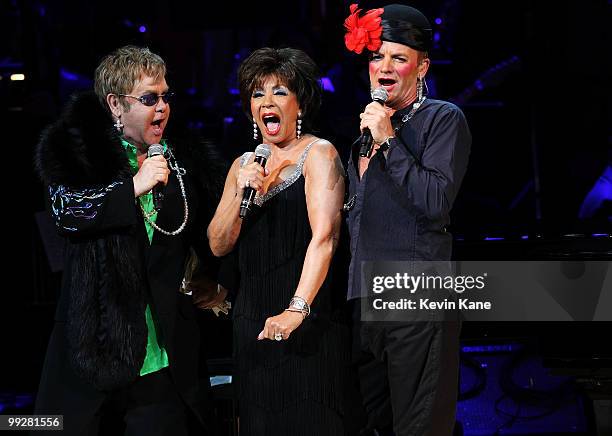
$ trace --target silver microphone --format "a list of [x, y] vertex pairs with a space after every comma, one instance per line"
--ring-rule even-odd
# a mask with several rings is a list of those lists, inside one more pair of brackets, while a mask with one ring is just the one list
[[[366, 127], [363, 131], [360, 140], [360, 149], [359, 156], [364, 157], [370, 157], [373, 149], [373, 139], [369, 128]], [[373, 101], [377, 102], [383, 106], [387, 100], [389, 96], [387, 91], [382, 87], [378, 87], [371, 91], [371, 97]]]
[[[164, 188], [163, 184], [158, 183], [152, 190], [153, 196], [153, 204], [156, 211], [158, 211], [161, 209], [164, 197]], [[164, 151], [164, 147], [159, 144], [153, 144], [148, 147], [147, 153], [147, 158], [150, 158], [154, 156], [163, 155]]]
[[[240, 210], [239, 214], [240, 218], [244, 219], [250, 211], [255, 197], [256, 191], [249, 186], [244, 189], [243, 196], [241, 203]], [[258, 163], [265, 168], [266, 163], [271, 154], [270, 146], [267, 144], [261, 144], [256, 147], [255, 152], [255, 157], [254, 161]]]

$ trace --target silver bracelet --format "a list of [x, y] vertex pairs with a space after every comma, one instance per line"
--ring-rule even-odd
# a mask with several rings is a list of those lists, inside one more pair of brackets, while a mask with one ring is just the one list
[[304, 298], [298, 296], [294, 296], [290, 301], [287, 311], [298, 312], [302, 313], [305, 319], [310, 313], [310, 307]]
[[293, 312], [300, 313], [303, 317], [304, 320], [306, 318], [306, 314], [301, 310], [288, 308], [283, 311], [289, 312]]

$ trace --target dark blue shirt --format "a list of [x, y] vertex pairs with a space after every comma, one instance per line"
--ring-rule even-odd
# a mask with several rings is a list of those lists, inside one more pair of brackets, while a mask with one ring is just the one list
[[349, 190], [349, 203], [354, 202], [347, 219], [350, 236], [351, 261], [349, 268], [348, 299], [361, 297], [361, 265], [363, 261], [435, 261], [450, 260], [453, 239], [446, 229], [450, 221], [449, 214], [467, 167], [471, 141], [471, 135], [464, 115], [458, 107], [448, 102], [427, 99], [411, 119], [403, 124], [400, 119], [411, 110], [412, 105], [395, 113], [391, 120], [394, 126], [400, 126], [386, 153], [378, 152], [373, 156], [361, 180], [359, 178], [358, 146], [352, 150], [348, 166]]

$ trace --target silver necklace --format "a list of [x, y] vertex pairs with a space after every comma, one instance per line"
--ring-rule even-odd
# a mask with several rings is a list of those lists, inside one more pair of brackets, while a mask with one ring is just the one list
[[414, 103], [409, 113], [404, 115], [401, 120], [401, 124], [397, 126], [394, 130], [396, 134], [399, 133], [400, 130], [404, 124], [405, 123], [413, 117], [416, 112], [421, 106], [427, 97], [424, 94], [418, 101]]
[[175, 231], [167, 231], [159, 227], [151, 218], [157, 211], [154, 211], [147, 213], [140, 202], [140, 207], [146, 221], [155, 229], [161, 233], [168, 236], [176, 236], [184, 230], [188, 221], [189, 210], [186, 193], [182, 176], [186, 175], [186, 170], [179, 166], [170, 149], [168, 149], [168, 163], [171, 170], [176, 172], [177, 179], [178, 179], [184, 204], [184, 218], [182, 223]]

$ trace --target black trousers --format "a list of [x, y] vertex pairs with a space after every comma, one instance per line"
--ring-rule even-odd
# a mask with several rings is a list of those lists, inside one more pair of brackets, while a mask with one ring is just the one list
[[159, 371], [139, 377], [134, 383], [109, 395], [96, 415], [85, 436], [98, 436], [117, 435], [119, 430], [124, 429], [125, 436], [187, 436], [186, 417], [186, 406], [180, 397], [170, 377], [169, 370], [166, 368]]
[[[100, 436], [117, 436], [123, 434], [127, 436], [187, 436], [187, 407], [179, 395], [170, 377], [169, 369], [165, 368], [159, 371], [139, 377], [132, 383], [124, 388], [108, 393], [98, 409], [85, 408], [75, 416], [78, 406], [71, 408], [71, 412], [65, 411], [59, 412], [64, 414], [64, 430], [60, 432], [48, 432], [49, 435]], [[32, 432], [33, 435], [46, 434], [46, 432]], [[49, 413], [44, 408], [36, 413]], [[83, 397], [83, 404], [88, 404], [87, 399]]]
[[392, 435], [399, 436], [418, 435], [439, 436], [452, 435], [455, 420], [458, 385], [460, 323], [456, 321], [402, 322], [361, 322], [360, 317], [360, 303], [356, 300], [353, 304], [353, 363], [367, 420], [360, 435]]

